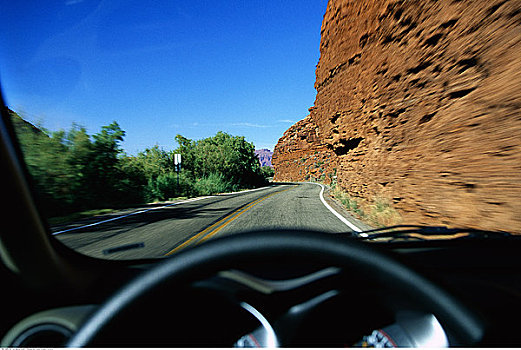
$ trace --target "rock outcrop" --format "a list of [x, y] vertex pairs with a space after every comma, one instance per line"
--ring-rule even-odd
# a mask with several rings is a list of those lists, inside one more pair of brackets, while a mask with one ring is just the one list
[[275, 170], [275, 181], [294, 181], [323, 180], [329, 184], [334, 175], [336, 163], [336, 158], [332, 150], [330, 150], [317, 133], [317, 127], [310, 115], [295, 124], [287, 130], [279, 141], [275, 148], [272, 160]]
[[323, 179], [327, 182], [336, 175], [337, 184], [353, 197], [369, 200], [378, 197], [388, 198], [401, 215], [404, 223], [425, 224], [439, 224], [521, 232], [521, 0], [434, 1], [430, 0], [329, 0], [321, 30], [320, 58], [316, 71], [316, 99], [309, 116], [287, 130], [276, 146], [273, 158], [276, 180], [300, 181], [311, 177]]

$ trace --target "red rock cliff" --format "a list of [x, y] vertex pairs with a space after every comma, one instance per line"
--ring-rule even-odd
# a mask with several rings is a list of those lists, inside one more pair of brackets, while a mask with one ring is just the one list
[[301, 181], [311, 177], [324, 179], [327, 183], [336, 173], [338, 185], [352, 196], [367, 199], [383, 196], [392, 201], [406, 223], [437, 224], [508, 230], [521, 234], [521, 0], [430, 1], [426, 0], [329, 0], [321, 30], [320, 58], [316, 71], [316, 99], [310, 115], [287, 130], [277, 145], [273, 157], [275, 180]]

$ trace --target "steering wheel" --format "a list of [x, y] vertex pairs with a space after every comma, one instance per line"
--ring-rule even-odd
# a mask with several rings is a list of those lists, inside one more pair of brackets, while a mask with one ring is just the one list
[[423, 307], [427, 307], [451, 336], [451, 345], [466, 346], [475, 344], [483, 338], [484, 327], [479, 317], [454, 297], [410, 268], [368, 244], [337, 235], [315, 232], [302, 232], [282, 230], [278, 232], [262, 231], [238, 234], [216, 239], [192, 248], [188, 248], [145, 272], [124, 286], [112, 296], [93, 313], [68, 342], [67, 347], [79, 347], [92, 346], [99, 334], [115, 325], [127, 311], [147, 302], [145, 296], [153, 292], [186, 286], [223, 271], [240, 267], [246, 264], [253, 264], [281, 259], [288, 259], [338, 267], [346, 272], [355, 271], [361, 274], [372, 283], [376, 283], [383, 288], [398, 288], [411, 302]]

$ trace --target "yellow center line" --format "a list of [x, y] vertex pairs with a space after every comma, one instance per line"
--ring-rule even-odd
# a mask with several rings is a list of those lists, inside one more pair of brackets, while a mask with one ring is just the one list
[[270, 197], [274, 195], [288, 190], [296, 186], [296, 185], [289, 188], [283, 190], [268, 194], [248, 204], [244, 207], [238, 209], [233, 212], [227, 216], [208, 227], [180, 245], [176, 247], [164, 255], [167, 256], [171, 255], [174, 253], [192, 243], [198, 244], [203, 242], [216, 234], [220, 230], [245, 212], [250, 209], [257, 204]]
[[[246, 211], [248, 210], [255, 205], [256, 205], [266, 199], [278, 193], [280, 192], [275, 192], [265, 196], [253, 202], [239, 212], [235, 215], [230, 218], [229, 220], [225, 222], [220, 226], [216, 228], [211, 232], [201, 239], [202, 240], [196, 244], [198, 244], [210, 238], [216, 234], [216, 233], [238, 217]], [[289, 188], [282, 191], [279, 191], [282, 192], [288, 190]]]

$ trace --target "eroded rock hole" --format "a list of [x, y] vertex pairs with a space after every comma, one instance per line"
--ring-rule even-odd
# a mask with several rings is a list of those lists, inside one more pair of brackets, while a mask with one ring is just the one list
[[436, 112], [432, 113], [430, 113], [425, 115], [420, 119], [419, 124], [422, 124], [428, 122], [435, 116]]
[[460, 98], [461, 98], [467, 95], [474, 90], [476, 89], [474, 88], [470, 88], [468, 89], [464, 89], [456, 91], [450, 93], [449, 96], [451, 99]]
[[436, 46], [443, 35], [440, 33], [436, 34], [435, 34], [428, 38], [425, 42], [426, 45], [431, 46]]
[[338, 142], [341, 144], [334, 149], [335, 154], [339, 156], [342, 155], [347, 154], [349, 151], [354, 149], [358, 147], [360, 143], [360, 142], [365, 139], [361, 137], [357, 138], [353, 138], [347, 139], [348, 140], [343, 139]]

